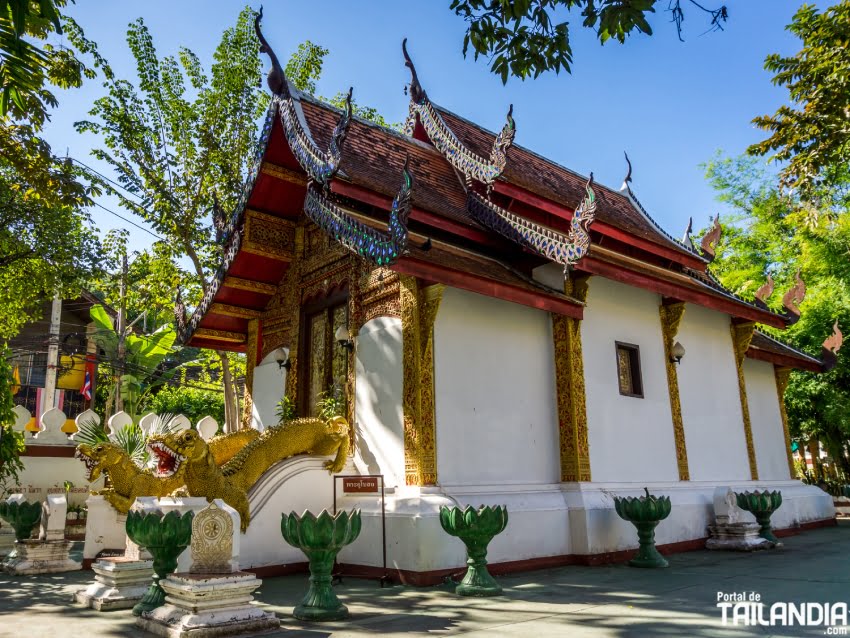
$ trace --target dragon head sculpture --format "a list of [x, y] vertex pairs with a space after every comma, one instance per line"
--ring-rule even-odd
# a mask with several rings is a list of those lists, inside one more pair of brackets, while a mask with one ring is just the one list
[[75, 458], [83, 461], [86, 467], [86, 479], [91, 482], [97, 480], [101, 475], [104, 470], [108, 471], [120, 465], [125, 461], [129, 460], [129, 457], [123, 449], [112, 443], [102, 442], [92, 446], [84, 444], [80, 444], [77, 448], [75, 454]]
[[182, 431], [164, 434], [151, 437], [147, 445], [149, 451], [153, 454], [156, 461], [154, 472], [158, 477], [163, 478], [171, 477], [183, 468], [184, 464], [196, 461], [202, 461], [208, 452], [208, 445], [195, 430], [190, 429]]

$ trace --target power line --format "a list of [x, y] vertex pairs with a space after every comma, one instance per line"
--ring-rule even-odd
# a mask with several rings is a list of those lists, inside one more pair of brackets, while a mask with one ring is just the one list
[[137, 228], [144, 231], [161, 241], [166, 241], [166, 240], [152, 231], [132, 221], [109, 209], [97, 202], [94, 202], [95, 206], [97, 206], [105, 211], [110, 213]]

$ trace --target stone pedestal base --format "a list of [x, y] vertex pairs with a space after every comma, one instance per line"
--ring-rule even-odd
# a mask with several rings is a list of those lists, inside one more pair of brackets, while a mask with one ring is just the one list
[[172, 638], [219, 636], [230, 636], [244, 634], [255, 634], [279, 630], [280, 622], [273, 613], [266, 612], [251, 604], [252, 594], [263, 582], [251, 573], [237, 572], [231, 574], [217, 575], [180, 573], [161, 580], [160, 584], [166, 593], [166, 604], [149, 612], [144, 612], [137, 620], [137, 626], [157, 635]]
[[96, 574], [95, 581], [83, 590], [79, 590], [75, 595], [76, 601], [96, 610], [103, 611], [131, 608], [142, 599], [151, 584], [153, 573], [151, 560], [135, 560], [123, 558], [105, 558], [92, 563], [92, 569]]
[[733, 523], [735, 524], [710, 526], [711, 537], [706, 542], [706, 548], [712, 550], [749, 551], [764, 549], [770, 549], [777, 544], [759, 536], [759, 525], [755, 523]]
[[5, 523], [0, 529], [0, 558], [3, 558], [9, 555], [14, 550], [15, 538], [13, 529]]
[[28, 540], [14, 543], [16, 551], [14, 557], [8, 558], [3, 564], [3, 570], [13, 575], [26, 575], [63, 572], [81, 570], [81, 563], [71, 560], [69, 556], [71, 542], [63, 540], [51, 541]]

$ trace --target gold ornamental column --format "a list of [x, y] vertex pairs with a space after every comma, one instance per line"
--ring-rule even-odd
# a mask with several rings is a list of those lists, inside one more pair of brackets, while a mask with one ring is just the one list
[[758, 472], [753, 439], [743, 366], [747, 349], [748, 349], [752, 339], [756, 323], [751, 322], [731, 323], [731, 333], [738, 378], [738, 382], [744, 430], [751, 476], [751, 480], [758, 480]]
[[[591, 481], [582, 345], [580, 320], [553, 313], [552, 317], [559, 430], [561, 467], [561, 482]], [[586, 302], [588, 291], [588, 276], [576, 277], [572, 276], [565, 279], [565, 293], [582, 302]]]
[[679, 390], [678, 375], [678, 368], [672, 357], [673, 346], [685, 311], [685, 302], [674, 302], [672, 303], [663, 303], [659, 308], [661, 323], [667, 377], [676, 452], [677, 464], [680, 481], [689, 481], [690, 477]]
[[403, 337], [403, 403], [405, 470], [407, 485], [434, 485], [437, 479], [434, 387], [433, 328], [445, 286], [438, 284], [422, 288], [415, 277], [402, 275], [400, 279], [400, 300]]
[[260, 323], [259, 319], [250, 319], [248, 322], [248, 331], [246, 343], [246, 363], [245, 386], [242, 421], [242, 429], [248, 429], [251, 427], [253, 403], [253, 386], [254, 370], [257, 364], [257, 360], [259, 345], [260, 327]]
[[774, 370], [780, 414], [783, 428], [789, 471], [789, 478], [795, 479], [795, 471], [791, 447], [791, 443], [786, 409], [785, 404], [784, 397], [789, 381], [792, 369], [787, 367], [774, 366]]

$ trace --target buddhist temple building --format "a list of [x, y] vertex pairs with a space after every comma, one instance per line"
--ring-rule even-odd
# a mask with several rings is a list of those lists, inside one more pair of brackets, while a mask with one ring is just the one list
[[[631, 190], [631, 169], [621, 189], [608, 188], [519, 146], [520, 115], [506, 105], [507, 119], [496, 134], [432, 103], [405, 48], [403, 59], [411, 71], [409, 117], [403, 134], [365, 121], [294, 90], [258, 28], [264, 52], [273, 60], [268, 84], [274, 96], [242, 200], [223, 230], [224, 258], [213, 285], [191, 315], [178, 314], [184, 344], [247, 354], [244, 426], [262, 429], [278, 424], [278, 402], [288, 396], [299, 416], [316, 416], [331, 399], [339, 402], [351, 428], [354, 453], [346, 473], [382, 474], [387, 488], [387, 562], [413, 582], [433, 582], [462, 565], [462, 551], [450, 548], [437, 520], [440, 504], [507, 504], [511, 523], [490, 547], [489, 561], [515, 567], [593, 562], [637, 546], [633, 527], [616, 516], [611, 495], [642, 495], [643, 488], [672, 497], [672, 515], [656, 529], [658, 544], [675, 549], [701, 546], [713, 515], [712, 495], [717, 487], [782, 490], [784, 505], [772, 518], [779, 530], [833, 523], [831, 497], [794, 479], [783, 394], [793, 368], [818, 373], [833, 364], [840, 338], [829, 339], [818, 359], [760, 332], [760, 326], [783, 329], [798, 319], [805, 286], [801, 280], [783, 295], [783, 311], [771, 310], [767, 302], [773, 286], [764, 286], [755, 300], [745, 300], [726, 290], [710, 272], [720, 223], [697, 244], [673, 238], [655, 223]], [[380, 549], [347, 559], [366, 568], [380, 566]], [[363, 511], [364, 534], [380, 525], [380, 505]]]

